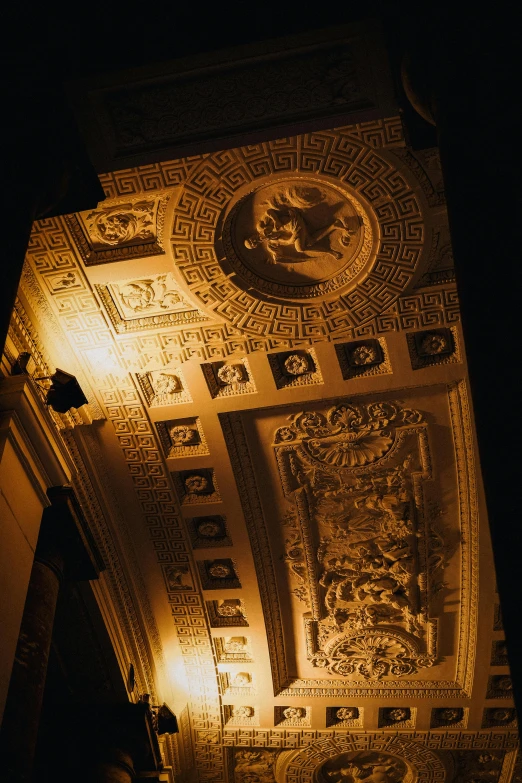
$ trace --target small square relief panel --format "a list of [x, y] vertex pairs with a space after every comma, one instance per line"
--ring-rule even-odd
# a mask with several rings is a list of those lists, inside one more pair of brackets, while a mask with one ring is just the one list
[[165, 456], [168, 458], [175, 458], [206, 455], [210, 454], [205, 438], [199, 417], [187, 418], [156, 422], [156, 427], [158, 432]]
[[353, 707], [345, 706], [343, 707], [329, 707], [326, 711], [326, 726], [329, 728], [339, 728], [339, 729], [352, 727], [363, 728], [363, 707]]
[[240, 358], [234, 359], [232, 358], [226, 361], [218, 361], [210, 363], [205, 363], [200, 365], [212, 398], [226, 397], [243, 394], [254, 393], [257, 391], [252, 376], [249, 364], [247, 358]]
[[241, 599], [219, 599], [221, 600], [206, 601], [207, 610], [211, 627], [244, 627], [249, 625], [246, 617], [244, 604]]
[[223, 589], [240, 588], [241, 586], [233, 561], [230, 559], [216, 559], [214, 560], [205, 560], [197, 562], [201, 582], [203, 590], [214, 590]]
[[145, 278], [128, 279], [95, 286], [97, 292], [117, 334], [174, 325], [179, 326], [209, 320], [206, 316], [194, 307], [179, 291], [173, 276], [170, 272]]
[[136, 377], [142, 392], [149, 406], [169, 405], [192, 402], [192, 398], [188, 389], [183, 372], [180, 368], [174, 369], [165, 368], [160, 370], [156, 370], [144, 373], [138, 373]]
[[497, 640], [492, 643], [492, 648], [491, 665], [498, 666], [509, 666], [507, 645], [505, 640]]
[[259, 725], [259, 717], [257, 708], [252, 706], [244, 705], [223, 705], [225, 726], [255, 726]]
[[220, 515], [211, 515], [194, 517], [186, 520], [193, 549], [204, 548], [210, 548], [227, 546], [231, 546], [232, 542], [227, 530], [225, 517]]
[[460, 707], [443, 707], [432, 709], [431, 713], [430, 728], [466, 728], [467, 725], [469, 709]]
[[380, 728], [407, 728], [405, 729], [415, 728], [416, 708], [404, 707], [388, 707], [379, 709], [378, 726]]
[[440, 328], [410, 333], [406, 335], [411, 364], [414, 370], [434, 365], [462, 362], [456, 328], [451, 326], [450, 328]]
[[162, 233], [168, 196], [153, 198], [138, 197], [112, 203], [103, 202], [101, 206], [95, 210], [66, 215], [65, 220], [75, 240], [86, 266], [134, 258], [156, 255], [164, 253], [162, 246]]
[[216, 484], [214, 468], [202, 468], [200, 469], [186, 470], [171, 473], [179, 499], [182, 505], [199, 504], [220, 502], [221, 498]]
[[511, 677], [508, 675], [497, 675], [489, 677], [486, 698], [489, 699], [513, 699], [513, 686]]
[[515, 708], [502, 707], [486, 708], [483, 715], [482, 728], [502, 728], [509, 729], [517, 727], [517, 717]]
[[311, 707], [278, 706], [274, 708], [274, 722], [275, 726], [304, 727], [309, 727], [311, 724]]
[[194, 591], [194, 586], [191, 571], [188, 564], [173, 564], [162, 566], [167, 592], [172, 593], [177, 593], [187, 591]]
[[277, 389], [289, 388], [291, 387], [323, 383], [323, 378], [317, 360], [316, 354], [313, 348], [308, 349], [287, 351], [270, 354], [267, 355]]
[[241, 663], [253, 661], [250, 642], [250, 638], [243, 636], [229, 636], [225, 637], [215, 637], [214, 642], [216, 653], [218, 663]]
[[225, 698], [236, 696], [249, 696], [254, 695], [256, 691], [253, 674], [245, 671], [239, 671], [237, 672], [219, 672], [219, 679], [222, 693]]
[[334, 345], [342, 376], [344, 380], [365, 376], [384, 374], [392, 372], [385, 338], [374, 338], [343, 343], [338, 343]]

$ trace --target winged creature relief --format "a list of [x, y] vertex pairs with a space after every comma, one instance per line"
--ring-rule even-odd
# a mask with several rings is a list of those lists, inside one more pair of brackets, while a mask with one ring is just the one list
[[261, 245], [266, 250], [266, 263], [274, 265], [278, 263], [304, 261], [314, 258], [328, 256], [338, 259], [343, 258], [343, 252], [325, 244], [323, 240], [333, 234], [338, 232], [341, 247], [349, 245], [352, 237], [356, 232], [356, 228], [350, 226], [346, 219], [335, 219], [318, 229], [312, 230], [307, 219], [307, 211], [317, 204], [324, 200], [324, 195], [315, 188], [310, 189], [295, 186], [285, 188], [271, 197], [267, 203], [266, 208], [257, 223], [255, 232], [244, 240], [245, 247], [251, 251]]

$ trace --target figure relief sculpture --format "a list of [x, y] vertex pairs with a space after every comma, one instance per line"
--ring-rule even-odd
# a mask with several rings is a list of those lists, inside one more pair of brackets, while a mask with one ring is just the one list
[[240, 750], [236, 751], [235, 756], [234, 777], [235, 783], [275, 783], [274, 772], [274, 767], [277, 756], [277, 751], [255, 750]]
[[[386, 401], [368, 404], [341, 404], [325, 413], [311, 411], [295, 414], [285, 426], [276, 431], [276, 451], [288, 484], [304, 488], [306, 501], [305, 522], [299, 523], [299, 503], [293, 512], [288, 511], [282, 523], [287, 530], [284, 559], [297, 586], [291, 592], [308, 603], [312, 617], [306, 621], [308, 657], [313, 666], [343, 677], [354, 676], [369, 680], [408, 676], [436, 663], [436, 652], [427, 622], [429, 588], [434, 572], [444, 564], [443, 541], [431, 528], [429, 532], [429, 554], [419, 547], [419, 538], [427, 533], [419, 525], [414, 478], [422, 473], [424, 458], [419, 450], [419, 438], [425, 429], [419, 412]], [[310, 537], [301, 532], [303, 524], [317, 526], [317, 545], [311, 550]]]
[[288, 262], [293, 263], [326, 256], [339, 260], [343, 257], [343, 251], [334, 249], [330, 244], [323, 241], [335, 233], [338, 237], [340, 246], [345, 247], [349, 245], [356, 231], [347, 221], [337, 218], [318, 229], [311, 228], [307, 219], [307, 211], [324, 200], [324, 196], [318, 189], [295, 186], [290, 186], [279, 191], [268, 199], [265, 210], [257, 222], [254, 232], [244, 240], [245, 247], [251, 251], [262, 245], [266, 253], [265, 263], [272, 265]]
[[183, 303], [181, 296], [172, 287], [172, 282], [165, 273], [154, 278], [133, 280], [120, 285], [115, 285], [122, 305], [131, 314], [149, 313], [155, 311], [161, 312], [178, 306]]
[[404, 783], [410, 777], [405, 763], [400, 759], [385, 753], [380, 753], [369, 751], [359, 751], [359, 752], [343, 754], [335, 759], [330, 760], [323, 765], [323, 773], [321, 777], [335, 783]]

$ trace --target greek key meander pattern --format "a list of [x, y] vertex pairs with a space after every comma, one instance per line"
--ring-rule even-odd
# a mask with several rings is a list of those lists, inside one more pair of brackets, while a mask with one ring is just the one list
[[[178, 563], [190, 565], [190, 547], [183, 529], [178, 507], [151, 423], [148, 419], [137, 390], [129, 375], [125, 374], [116, 378], [108, 374], [98, 386], [104, 412], [113, 425], [132, 478], [157, 559], [161, 566]], [[221, 722], [219, 689], [211, 642], [202, 601], [196, 590], [183, 593], [170, 593], [169, 598], [188, 680], [194, 687], [191, 697], [191, 724], [196, 737], [195, 760], [200, 780], [224, 780], [224, 764], [220, 738]], [[113, 342], [110, 332], [69, 245], [60, 221], [54, 219], [49, 231], [37, 233], [31, 244], [29, 258], [38, 274], [73, 267], [82, 281], [81, 290], [73, 295], [68, 291], [59, 296], [57, 308], [62, 328], [72, 333], [74, 342], [83, 348], [109, 345]], [[152, 674], [144, 676], [144, 684], [154, 693]], [[90, 501], [83, 487], [83, 498]], [[38, 305], [33, 291], [32, 301]], [[131, 643], [129, 649], [135, 649], [135, 644]]]

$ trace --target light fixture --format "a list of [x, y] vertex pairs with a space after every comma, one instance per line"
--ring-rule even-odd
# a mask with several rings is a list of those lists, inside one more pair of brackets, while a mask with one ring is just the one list
[[54, 375], [33, 379], [37, 381], [46, 380], [52, 380], [51, 387], [47, 390], [45, 401], [54, 411], [64, 414], [72, 408], [79, 408], [88, 402], [75, 376], [57, 368]]
[[140, 696], [139, 701], [143, 703], [147, 704], [151, 714], [153, 726], [158, 735], [178, 733], [179, 731], [177, 719], [175, 715], [164, 702], [162, 706], [150, 704], [150, 694], [146, 693]]

